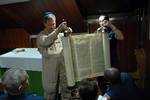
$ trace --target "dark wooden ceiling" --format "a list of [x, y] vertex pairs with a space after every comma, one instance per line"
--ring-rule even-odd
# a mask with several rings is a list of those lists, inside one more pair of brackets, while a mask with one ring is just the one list
[[131, 12], [137, 9], [142, 8], [147, 8], [148, 6], [148, 0], [76, 0], [78, 6], [81, 12], [81, 13], [84, 17], [89, 16], [97, 15], [101, 14], [110, 13], [124, 13]]
[[67, 24], [73, 28], [74, 32], [77, 32], [86, 31], [86, 25], [85, 21], [84, 21], [87, 16], [91, 16], [98, 15], [102, 13], [112, 13], [129, 12], [135, 10], [139, 8], [147, 8], [148, 0], [30, 0], [29, 2], [19, 3], [5, 5], [1, 5], [0, 8], [0, 28], [1, 30], [9, 28], [23, 28], [27, 30], [30, 34], [35, 34], [40, 31], [43, 27], [42, 18], [44, 12], [47, 11], [52, 11], [57, 17], [57, 23], [59, 24], [64, 19], [69, 23]]

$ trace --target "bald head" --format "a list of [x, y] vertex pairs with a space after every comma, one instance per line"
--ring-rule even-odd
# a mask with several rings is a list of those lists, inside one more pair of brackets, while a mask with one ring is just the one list
[[105, 15], [100, 15], [99, 17], [99, 21], [101, 21], [105, 20], [109, 21], [109, 17]]

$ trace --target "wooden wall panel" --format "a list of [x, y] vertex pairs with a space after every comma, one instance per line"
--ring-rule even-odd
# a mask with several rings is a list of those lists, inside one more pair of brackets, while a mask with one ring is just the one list
[[37, 35], [30, 35], [30, 47], [33, 48], [37, 48], [37, 42], [36, 44]]
[[147, 25], [146, 29], [147, 27], [146, 31], [147, 29], [146, 34], [146, 35], [144, 43], [144, 47], [146, 54], [146, 82], [145, 80], [146, 84], [145, 82], [146, 88], [146, 89], [148, 92], [148, 96], [149, 98], [150, 88], [150, 12], [149, 14], [150, 10], [150, 0], [148, 4], [149, 5], [148, 9], [147, 22], [146, 20], [147, 24], [145, 25]]
[[16, 29], [12, 29], [2, 30], [0, 33], [0, 48], [18, 48], [29, 47], [29, 33], [28, 33], [23, 29], [18, 29], [20, 28]]
[[137, 22], [130, 22], [128, 21], [123, 24], [125, 25], [120, 26], [120, 29], [123, 31], [125, 38], [123, 41], [119, 41], [118, 44], [118, 52], [120, 60], [121, 70], [123, 71], [127, 71], [132, 72], [130, 71], [135, 71], [137, 66], [136, 65], [136, 61], [135, 57], [134, 50], [137, 49], [139, 44], [137, 43], [139, 42], [138, 37], [139, 32], [138, 31], [138, 26]]
[[67, 21], [69, 26], [73, 29], [74, 32], [81, 32], [86, 31], [85, 28], [86, 25], [85, 24], [81, 14], [79, 10], [75, 0], [32, 0], [29, 2], [25, 3], [21, 3], [8, 5], [0, 6], [0, 28], [10, 28], [14, 27], [18, 28], [19, 27], [23, 28], [29, 32], [31, 34], [36, 34], [42, 30], [44, 28], [43, 23], [43, 18], [42, 18], [45, 11], [50, 11], [54, 13], [56, 15], [57, 19], [57, 25], [61, 23], [63, 20], [63, 19]]

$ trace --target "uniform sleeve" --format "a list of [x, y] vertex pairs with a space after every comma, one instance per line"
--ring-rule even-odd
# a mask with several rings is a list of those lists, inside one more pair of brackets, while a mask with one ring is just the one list
[[53, 32], [48, 35], [40, 34], [37, 39], [38, 44], [42, 46], [48, 46], [52, 45], [57, 38], [58, 33], [59, 34], [55, 29]]

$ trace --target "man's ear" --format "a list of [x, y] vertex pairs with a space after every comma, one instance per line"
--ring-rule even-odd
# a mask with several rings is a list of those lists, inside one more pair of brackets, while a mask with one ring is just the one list
[[19, 92], [23, 87], [22, 83], [18, 88]]

